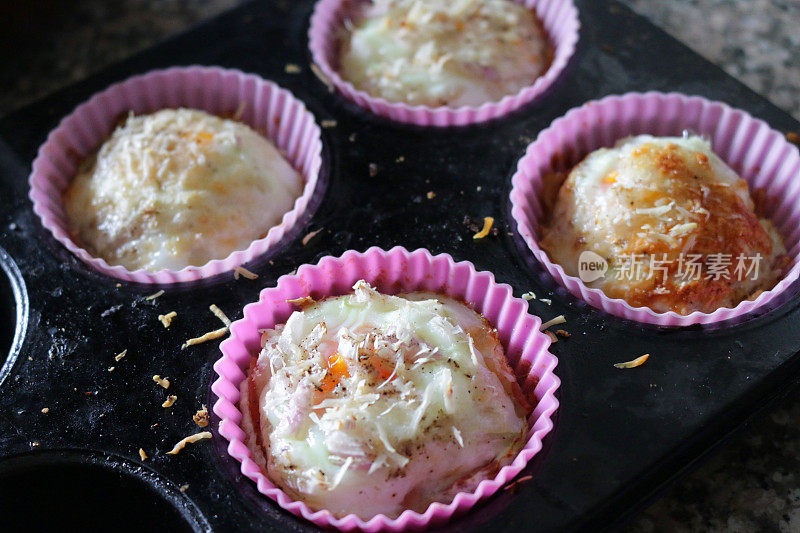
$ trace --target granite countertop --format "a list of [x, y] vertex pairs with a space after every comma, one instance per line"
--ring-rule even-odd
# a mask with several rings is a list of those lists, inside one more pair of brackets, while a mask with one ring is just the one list
[[[239, 4], [242, 0], [44, 0], [0, 7], [0, 34], [0, 114], [87, 76], [91, 72], [126, 57], [223, 10]], [[705, 464], [679, 482], [626, 527], [630, 532], [673, 531], [800, 531], [800, 415], [800, 391], [769, 408]], [[798, 0], [621, 0], [800, 120], [800, 7]]]

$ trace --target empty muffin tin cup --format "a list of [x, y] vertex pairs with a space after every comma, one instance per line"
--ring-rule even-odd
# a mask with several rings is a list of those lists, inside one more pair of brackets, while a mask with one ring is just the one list
[[[800, 203], [797, 199], [800, 192], [800, 152], [781, 133], [743, 111], [701, 97], [670, 93], [647, 92], [612, 96], [589, 102], [557, 119], [530, 144], [512, 179], [511, 212], [520, 234], [536, 258], [555, 279], [575, 296], [613, 315], [641, 322], [665, 326], [683, 326], [714, 323], [751, 313], [773, 301], [795, 281], [800, 273]], [[674, 312], [659, 313], [647, 307], [633, 307], [623, 300], [609, 298], [601, 290], [588, 287], [581, 279], [567, 274], [561, 266], [553, 262], [539, 245], [540, 227], [546, 216], [542, 201], [544, 190], [543, 178], [549, 173], [567, 171], [595, 149], [614, 146], [616, 141], [632, 135], [681, 136], [684, 131], [710, 138], [713, 151], [748, 183], [750, 190], [762, 192], [764, 201], [761, 207], [781, 235], [791, 261], [777, 285], [752, 300], [744, 300], [733, 308], [720, 308], [711, 313], [695, 312], [684, 316]]]
[[[456, 262], [447, 254], [434, 255], [423, 249], [410, 252], [399, 246], [387, 251], [373, 247], [363, 253], [348, 251], [340, 257], [324, 257], [315, 265], [302, 265], [294, 275], [281, 276], [276, 287], [262, 290], [259, 301], [244, 307], [244, 318], [233, 323], [230, 337], [221, 344], [222, 357], [213, 365], [218, 377], [211, 389], [218, 397], [213, 409], [220, 418], [219, 433], [229, 441], [228, 452], [241, 463], [241, 472], [256, 483], [259, 491], [277, 502], [279, 506], [320, 526], [332, 526], [345, 531], [360, 530], [371, 532], [387, 530], [398, 531], [442, 524], [454, 515], [468, 510], [480, 500], [493, 494], [518, 474], [542, 447], [542, 439], [553, 427], [551, 417], [559, 405], [554, 394], [560, 383], [553, 371], [558, 361], [548, 350], [550, 339], [539, 331], [540, 319], [527, 313], [528, 302], [514, 297], [510, 286], [496, 283], [491, 273], [477, 271], [470, 262]], [[524, 447], [511, 463], [501, 468], [495, 477], [481, 481], [475, 492], [461, 492], [451, 501], [432, 503], [423, 514], [406, 509], [398, 518], [389, 518], [382, 514], [365, 521], [353, 514], [338, 518], [326, 510], [313, 511], [302, 501], [293, 500], [271, 482], [256, 462], [246, 443], [247, 435], [240, 425], [243, 415], [238, 406], [240, 385], [245, 379], [252, 358], [257, 356], [261, 349], [259, 330], [271, 328], [286, 321], [294, 309], [286, 300], [309, 296], [319, 298], [350, 293], [354, 283], [362, 278], [384, 293], [431, 291], [463, 300], [484, 316], [496, 330], [524, 393], [538, 402], [529, 417], [530, 430]]]
[[[148, 72], [112, 85], [80, 105], [51, 132], [34, 160], [29, 183], [34, 212], [40, 217], [42, 224], [65, 247], [94, 269], [119, 279], [144, 283], [164, 284], [197, 280], [228, 271], [266, 252], [296, 225], [308, 208], [317, 186], [322, 160], [321, 130], [304, 104], [286, 90], [255, 75], [216, 67], [190, 66]], [[189, 266], [180, 270], [162, 270], [153, 272], [142, 269], [132, 271], [120, 265], [110, 265], [103, 259], [94, 256], [73, 239], [62, 200], [62, 195], [75, 175], [81, 161], [98, 149], [111, 134], [121, 117], [132, 111], [137, 115], [177, 107], [192, 108], [223, 116], [233, 116], [267, 136], [301, 175], [305, 182], [303, 191], [279, 224], [269, 229], [264, 237], [253, 241], [246, 249], [232, 252], [227, 257], [214, 259], [201, 266]]]
[[577, 8], [572, 0], [516, 0], [535, 12], [544, 29], [553, 50], [553, 58], [548, 70], [528, 86], [495, 102], [487, 102], [479, 106], [449, 107], [433, 107], [389, 101], [356, 88], [352, 83], [344, 79], [338, 72], [339, 36], [355, 5], [364, 0], [318, 0], [311, 17], [309, 33], [309, 44], [313, 62], [319, 69], [326, 82], [334, 87], [347, 98], [362, 107], [378, 115], [395, 121], [423, 126], [460, 126], [483, 122], [503, 116], [518, 109], [542, 96], [561, 75], [575, 51], [579, 37], [580, 22]]

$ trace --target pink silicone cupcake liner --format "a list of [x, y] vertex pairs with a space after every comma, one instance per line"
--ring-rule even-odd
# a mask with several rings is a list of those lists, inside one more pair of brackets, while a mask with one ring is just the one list
[[[213, 410], [220, 418], [219, 433], [229, 440], [228, 452], [242, 463], [241, 472], [256, 483], [259, 492], [276, 501], [279, 506], [320, 526], [332, 526], [346, 531], [361, 530], [369, 532], [414, 529], [441, 524], [455, 514], [468, 510], [478, 501], [493, 494], [521, 471], [542, 446], [542, 438], [554, 427], [550, 418], [559, 405], [554, 394], [560, 383], [553, 371], [558, 361], [548, 350], [550, 339], [539, 331], [540, 319], [527, 313], [528, 303], [512, 296], [511, 286], [496, 283], [491, 272], [478, 272], [470, 262], [456, 262], [447, 254], [434, 255], [423, 249], [410, 252], [399, 246], [387, 251], [374, 247], [363, 253], [348, 251], [340, 257], [324, 257], [315, 265], [303, 265], [292, 275], [281, 276], [276, 287], [262, 290], [259, 301], [244, 307], [244, 318], [233, 323], [230, 336], [220, 346], [223, 355], [213, 367], [219, 376], [211, 388], [218, 397]], [[254, 460], [251, 452], [245, 443], [246, 435], [240, 426], [243, 415], [238, 406], [240, 385], [245, 379], [251, 361], [261, 350], [259, 331], [285, 322], [294, 309], [285, 300], [308, 296], [318, 298], [351, 292], [353, 283], [362, 278], [383, 292], [432, 291], [462, 299], [483, 315], [495, 327], [524, 392], [539, 401], [529, 419], [531, 427], [526, 444], [512, 463], [502, 468], [495, 478], [483, 480], [473, 493], [460, 493], [450, 502], [432, 503], [423, 514], [407, 510], [394, 520], [379, 514], [366, 522], [353, 514], [337, 519], [327, 510], [313, 511], [304, 502], [293, 500], [273, 484]]]
[[[255, 75], [216, 67], [189, 66], [149, 72], [113, 85], [81, 104], [50, 133], [33, 163], [30, 179], [30, 196], [34, 211], [55, 238], [87, 264], [99, 271], [123, 280], [162, 284], [196, 280], [228, 271], [264, 253], [294, 227], [307, 209], [317, 187], [322, 158], [321, 131], [310, 112], [288, 91]], [[226, 257], [212, 260], [201, 266], [190, 266], [178, 271], [164, 270], [153, 272], [142, 269], [131, 271], [120, 265], [109, 265], [105, 260], [93, 256], [70, 237], [67, 217], [62, 205], [62, 195], [83, 159], [97, 149], [107, 139], [122, 116], [130, 111], [139, 114], [177, 107], [195, 108], [219, 115], [239, 113], [238, 119], [266, 135], [305, 179], [304, 190], [290, 211], [285, 214], [280, 224], [271, 228], [265, 237], [252, 242], [247, 249], [235, 251]]]
[[[573, 294], [594, 306], [621, 317], [647, 323], [668, 326], [681, 326], [712, 323], [741, 316], [751, 312], [773, 300], [796, 280], [800, 272], [800, 203], [797, 199], [800, 192], [800, 153], [781, 133], [743, 111], [701, 97], [649, 92], [606, 97], [570, 111], [541, 132], [520, 161], [512, 179], [511, 212], [517, 223], [519, 232], [535, 256], [555, 279]], [[791, 260], [785, 275], [773, 289], [762, 293], [756, 299], [743, 301], [734, 308], [721, 308], [711, 313], [694, 312], [688, 315], [680, 315], [674, 312], [658, 313], [646, 307], [633, 307], [621, 299], [611, 299], [598, 289], [587, 287], [579, 278], [567, 275], [561, 266], [552, 262], [538, 244], [540, 223], [544, 215], [541, 201], [543, 176], [552, 171], [567, 171], [590, 152], [598, 148], [611, 146], [618, 140], [628, 136], [647, 133], [659, 136], [680, 136], [685, 131], [706, 136], [711, 140], [713, 151], [747, 181], [752, 191], [760, 190], [765, 193], [764, 209], [782, 237]]]
[[497, 102], [488, 102], [478, 107], [468, 106], [457, 108], [443, 107], [413, 106], [369, 95], [341, 77], [336, 70], [338, 49], [337, 34], [342, 27], [353, 2], [366, 0], [318, 0], [310, 21], [309, 40], [312, 59], [327, 79], [347, 98], [378, 115], [397, 121], [424, 126], [457, 126], [478, 123], [496, 118], [516, 110], [545, 93], [564, 70], [577, 45], [580, 25], [578, 11], [572, 0], [516, 0], [535, 12], [542, 24], [554, 49], [553, 61], [548, 70], [531, 85], [522, 89], [516, 94], [506, 96]]

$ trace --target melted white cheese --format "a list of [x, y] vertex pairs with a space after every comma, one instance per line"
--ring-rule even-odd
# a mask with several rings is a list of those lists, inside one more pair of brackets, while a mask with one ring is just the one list
[[223, 259], [233, 251], [245, 249], [252, 241], [262, 237], [290, 210], [302, 190], [302, 178], [269, 141], [244, 124], [191, 109], [165, 109], [149, 115], [130, 116], [83, 166], [63, 197], [72, 232], [81, 244], [112, 265], [121, 265], [129, 269], [179, 269], [191, 265], [199, 266], [213, 259]]
[[242, 424], [251, 434], [249, 444], [274, 482], [315, 509], [328, 509], [339, 517], [353, 512], [366, 520], [379, 513], [395, 517], [408, 508], [422, 512], [432, 501], [448, 501], [460, 490], [473, 490], [477, 483], [511, 461], [522, 446], [527, 430], [527, 405], [493, 331], [479, 314], [453, 299], [432, 294], [413, 294], [402, 297], [382, 295], [360, 280], [352, 295], [328, 299], [292, 314], [285, 326], [266, 332], [262, 350], [241, 390], [243, 407], [255, 402], [264, 450], [258, 446], [252, 419]]
[[547, 40], [533, 12], [513, 0], [372, 0], [348, 27], [343, 37], [340, 61], [342, 75], [356, 87], [374, 96], [382, 97], [390, 101], [433, 106], [475, 106], [499, 100], [531, 84], [548, 68], [549, 52]]
[[[572, 170], [560, 190], [550, 219], [543, 229], [542, 248], [570, 275], [579, 276], [579, 255], [588, 249], [608, 261], [609, 270], [603, 277], [589, 283], [612, 297], [625, 299], [635, 305], [644, 305], [661, 312], [672, 310], [685, 315], [693, 311], [711, 312], [719, 307], [730, 307], [759, 290], [771, 289], [780, 275], [780, 258], [786, 252], [779, 235], [769, 220], [757, 218], [747, 184], [713, 152], [708, 141], [698, 136], [664, 137], [641, 135], [620, 140], [613, 148], [602, 148], [591, 153]], [[712, 283], [704, 278], [709, 273], [705, 267], [699, 280], [678, 270], [680, 261], [688, 261], [691, 254], [702, 254], [704, 264], [710, 255], [721, 254], [731, 257], [730, 279]], [[739, 254], [746, 258], [761, 254], [758, 277], [740, 279], [734, 272]], [[629, 266], [635, 253], [645, 279], [636, 279]], [[653, 259], [672, 268], [668, 273], [649, 268]]]

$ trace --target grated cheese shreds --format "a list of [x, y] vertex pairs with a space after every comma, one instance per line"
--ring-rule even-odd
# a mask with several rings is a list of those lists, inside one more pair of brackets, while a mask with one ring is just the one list
[[222, 321], [225, 326], [231, 326], [231, 321], [219, 307], [212, 303], [209, 307], [210, 311], [218, 318]]
[[339, 123], [335, 120], [331, 119], [321, 120], [320, 125], [324, 128], [333, 128], [337, 126], [338, 124]]
[[646, 362], [650, 355], [651, 354], [645, 354], [630, 361], [619, 363], [614, 364], [614, 367], [622, 369], [634, 368], [640, 366]]
[[126, 356], [128, 350], [126, 349], [114, 357], [115, 361], [119, 362], [120, 360]]
[[181, 347], [182, 350], [194, 345], [202, 343], [219, 338], [225, 335], [228, 331], [228, 327], [226, 326], [207, 333], [199, 337], [193, 338], [186, 341]]
[[315, 236], [323, 230], [319, 229], [308, 233], [308, 234], [304, 236], [302, 240], [302, 244], [303, 246], [307, 245], [310, 240]]
[[159, 375], [154, 375], [153, 377], [153, 381], [157, 384], [165, 389], [168, 389], [170, 385], [170, 381], [166, 378], [161, 378], [161, 376]]
[[150, 295], [145, 297], [145, 300], [153, 300], [163, 295], [165, 291], [163, 290], [159, 290], [159, 291]]
[[49, 412], [49, 408], [45, 407], [46, 408], [42, 408], [41, 411], [43, 414], [47, 414]]
[[302, 308], [303, 307], [314, 304], [316, 302], [309, 296], [298, 297], [300, 298], [288, 299], [285, 301], [291, 305], [294, 305]]
[[521, 296], [522, 298], [523, 299], [528, 301], [537, 299], [536, 298], [536, 296], [534, 292], [530, 291], [526, 293], [525, 293]]
[[139, 448], [139, 455], [142, 461], [146, 460], [148, 457], [146, 453], [143, 449], [144, 448]]
[[329, 92], [334, 92], [334, 87], [332, 83], [328, 78], [322, 71], [315, 63], [311, 63], [310, 68], [312, 72], [327, 88]]
[[193, 420], [195, 424], [197, 424], [200, 428], [209, 426], [209, 414], [206, 406], [203, 404], [201, 409], [196, 412], [193, 416]]
[[159, 321], [162, 323], [165, 328], [168, 328], [171, 324], [172, 319], [174, 319], [177, 315], [178, 314], [174, 311], [173, 311], [166, 314], [158, 316]]
[[207, 431], [203, 431], [186, 437], [177, 443], [175, 445], [172, 450], [165, 453], [172, 455], [176, 455], [188, 444], [194, 443], [206, 439], [212, 439], [212, 433]]
[[480, 232], [476, 233], [472, 238], [476, 240], [484, 238], [488, 236], [492, 228], [494, 221], [494, 217], [484, 217], [484, 223], [483, 227]]
[[162, 408], [167, 408], [172, 407], [177, 399], [177, 395], [170, 395], [162, 404]]
[[238, 280], [240, 276], [244, 277], [251, 280], [258, 279], [259, 275], [241, 266], [234, 267], [234, 279]]
[[286, 73], [291, 74], [297, 74], [301, 72], [301, 69], [299, 65], [291, 63], [287, 64], [286, 64], [284, 69]]
[[539, 331], [544, 331], [550, 327], [556, 325], [566, 323], [566, 318], [562, 314], [542, 324]]

